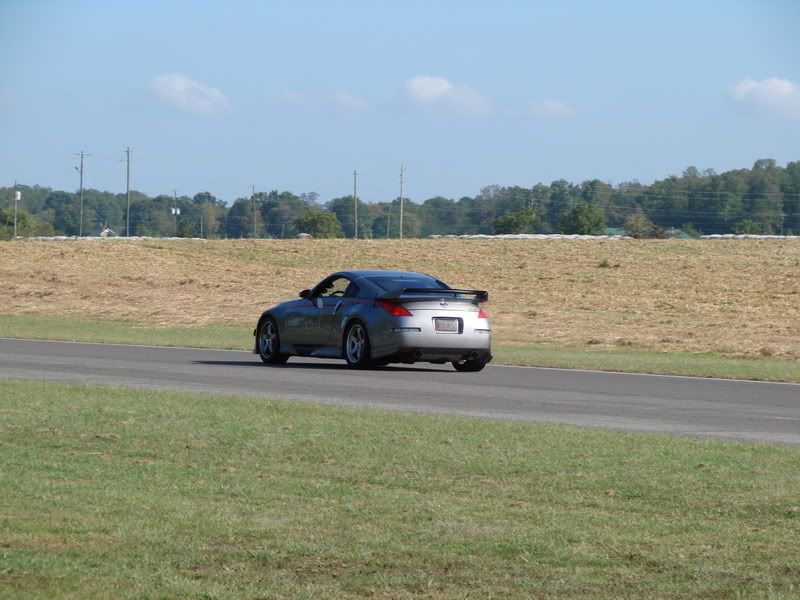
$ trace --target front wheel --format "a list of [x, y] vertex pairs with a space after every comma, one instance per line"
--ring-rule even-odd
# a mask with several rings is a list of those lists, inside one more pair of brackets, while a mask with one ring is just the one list
[[460, 372], [479, 372], [486, 366], [487, 362], [484, 358], [477, 358], [475, 359], [469, 359], [461, 361], [454, 361], [452, 364], [455, 369]]
[[349, 367], [356, 368], [366, 368], [371, 366], [370, 356], [371, 350], [368, 333], [365, 326], [360, 321], [355, 321], [349, 325], [345, 334], [344, 343], [344, 353], [346, 361]]
[[279, 353], [280, 347], [280, 339], [277, 325], [272, 318], [266, 318], [261, 325], [258, 334], [258, 353], [263, 362], [267, 364], [283, 364], [288, 360], [289, 355]]

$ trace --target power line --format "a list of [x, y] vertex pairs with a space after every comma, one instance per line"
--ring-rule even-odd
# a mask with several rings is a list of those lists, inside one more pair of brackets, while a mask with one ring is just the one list
[[254, 183], [251, 187], [252, 191], [252, 195], [253, 217], [253, 237], [256, 238], [258, 237], [257, 230], [256, 204], [255, 186]]
[[[785, 198], [800, 198], [800, 193], [777, 190], [768, 192], [757, 192], [726, 190], [671, 190], [668, 192], [660, 192], [647, 189], [613, 188], [605, 188], [611, 195], [618, 194], [639, 196], [651, 198], [695, 198], [699, 197], [712, 199], [726, 196], [745, 199], [758, 199], [770, 195], [779, 195]], [[579, 195], [584, 191], [582, 188], [575, 188], [574, 190], [570, 190], [571, 196], [573, 191]]]
[[126, 237], [130, 237], [130, 157], [131, 151], [129, 146], [126, 150], [126, 169], [127, 173], [126, 180]]
[[354, 239], [358, 239], [358, 215], [357, 192], [357, 172], [355, 169], [353, 172], [353, 190], [354, 212]]
[[18, 187], [17, 181], [15, 178], [14, 187], [14, 238], [18, 237], [17, 236], [18, 209], [18, 205], [21, 198], [21, 192], [17, 189]]
[[79, 237], [83, 237], [83, 204], [84, 200], [83, 195], [83, 182], [84, 162], [84, 158], [92, 155], [81, 150], [80, 154], [76, 153], [75, 155], [80, 157], [80, 168], [76, 167], [74, 168], [80, 173], [80, 208]]
[[400, 171], [400, 223], [399, 238], [403, 240], [403, 230], [404, 212], [403, 189], [404, 167], [401, 162]]

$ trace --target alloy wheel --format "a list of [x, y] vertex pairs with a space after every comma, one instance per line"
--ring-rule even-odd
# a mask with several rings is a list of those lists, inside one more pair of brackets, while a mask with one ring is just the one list
[[348, 362], [352, 364], [357, 364], [361, 361], [364, 354], [365, 346], [365, 337], [366, 339], [364, 328], [359, 324], [354, 324], [349, 330], [346, 342], [346, 350]]
[[276, 347], [277, 333], [276, 328], [273, 322], [268, 320], [264, 324], [262, 327], [259, 339], [259, 346], [262, 356], [271, 356], [276, 353], [277, 349]]

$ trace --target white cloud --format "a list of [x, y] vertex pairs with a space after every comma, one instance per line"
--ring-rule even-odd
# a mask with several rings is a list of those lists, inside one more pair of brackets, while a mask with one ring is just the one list
[[225, 110], [228, 105], [228, 99], [219, 89], [199, 83], [181, 74], [162, 74], [153, 78], [150, 83], [151, 87], [159, 97], [180, 110], [191, 113], [200, 114], [216, 113]]
[[800, 119], [800, 85], [790, 80], [778, 78], [769, 78], [761, 80], [755, 80], [748, 78], [734, 85], [732, 93], [735, 100], [755, 107], [776, 116]]
[[553, 120], [561, 120], [570, 119], [575, 117], [575, 111], [563, 102], [553, 99], [547, 99], [529, 104], [529, 113], [534, 116], [542, 119]]
[[459, 112], [475, 114], [487, 113], [490, 109], [490, 102], [488, 98], [468, 87], [454, 84], [444, 78], [425, 75], [417, 75], [405, 81], [405, 94], [414, 103], [421, 106], [441, 107], [447, 109], [455, 110]]

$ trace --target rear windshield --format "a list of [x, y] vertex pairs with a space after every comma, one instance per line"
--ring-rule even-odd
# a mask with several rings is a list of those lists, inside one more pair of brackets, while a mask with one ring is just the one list
[[441, 289], [448, 289], [447, 285], [431, 277], [417, 276], [374, 276], [366, 278], [372, 283], [376, 285], [384, 291], [389, 291], [404, 288]]

